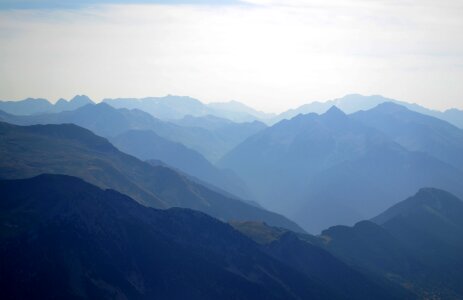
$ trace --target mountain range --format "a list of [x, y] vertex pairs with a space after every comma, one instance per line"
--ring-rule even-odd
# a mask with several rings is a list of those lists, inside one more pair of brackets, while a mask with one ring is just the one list
[[235, 122], [251, 122], [259, 119], [264, 120], [273, 117], [274, 115], [261, 112], [236, 101], [232, 101], [220, 103], [216, 103], [204, 104], [198, 100], [191, 97], [168, 95], [164, 97], [130, 98], [102, 99], [104, 102], [116, 108], [139, 109], [149, 113], [155, 117], [164, 120], [170, 120], [181, 119], [188, 115], [196, 117], [211, 115], [231, 120]]
[[158, 160], [169, 166], [217, 187], [242, 199], [252, 199], [249, 189], [240, 178], [235, 175], [232, 171], [217, 168], [199, 153], [179, 143], [168, 140], [159, 136], [151, 130], [129, 130], [108, 140], [122, 152], [132, 155], [144, 161], [151, 160]]
[[429, 154], [451, 165], [463, 170], [463, 130], [451, 125], [451, 124], [439, 119], [412, 111], [403, 106], [390, 102], [385, 102], [367, 111], [361, 111], [351, 115], [352, 118], [380, 131], [405, 148], [411, 151], [417, 151]]
[[[404, 106], [413, 111], [441, 119], [463, 129], [463, 110], [455, 108], [451, 108], [444, 111], [432, 110], [417, 104], [398, 100], [377, 95], [366, 96], [358, 94], [350, 94], [343, 97], [321, 102], [317, 101], [305, 104], [278, 114], [267, 113], [256, 110], [238, 101], [218, 102], [205, 104], [193, 97], [168, 95], [163, 97], [129, 98], [107, 98], [102, 101], [116, 108], [138, 109], [146, 112], [159, 119], [170, 121], [178, 120], [187, 116], [202, 117], [210, 115], [240, 123], [258, 120], [272, 125], [284, 119], [290, 119], [300, 114], [316, 113], [321, 114], [325, 112], [332, 106], [336, 106], [348, 114], [364, 110], [368, 110], [384, 102], [392, 102]], [[58, 100], [54, 105], [45, 99], [37, 98], [30, 98], [18, 101], [0, 101], [0, 110], [15, 115], [28, 115], [71, 110], [93, 102], [86, 96], [78, 95], [68, 102], [63, 99]]]
[[[245, 182], [262, 206], [287, 216], [300, 224], [309, 232], [317, 232], [332, 225], [341, 224], [351, 225], [363, 219], [368, 219], [422, 187], [434, 187], [446, 190], [463, 197], [463, 171], [458, 168], [461, 157], [458, 153], [461, 143], [453, 137], [461, 137], [461, 130], [434, 118], [425, 116], [413, 119], [417, 127], [433, 128], [443, 140], [449, 140], [448, 144], [439, 143], [438, 150], [412, 147], [413, 142], [405, 143], [405, 138], [399, 143], [387, 133], [366, 125], [354, 115], [348, 116], [335, 106], [322, 115], [315, 114], [299, 115], [289, 120], [284, 120], [250, 137], [222, 158], [218, 165], [234, 170]], [[377, 120], [375, 116], [378, 112], [390, 113], [389, 109], [391, 105], [381, 105], [360, 115], [370, 115], [368, 119]], [[449, 157], [444, 161], [440, 160], [442, 153], [453, 153], [454, 157]], [[423, 145], [434, 138], [430, 135], [423, 137]]]
[[426, 108], [417, 104], [402, 101], [384, 97], [379, 95], [366, 96], [358, 94], [351, 94], [343, 97], [323, 102], [315, 101], [287, 111], [280, 114], [272, 119], [270, 123], [275, 123], [284, 119], [290, 119], [299, 114], [303, 114], [314, 113], [321, 114], [327, 111], [330, 107], [335, 106], [349, 114], [364, 110], [369, 110], [385, 102], [391, 102], [405, 107], [412, 111], [438, 118], [450, 123], [460, 128], [463, 128], [463, 111], [455, 108], [443, 111], [439, 111]]
[[157, 208], [181, 207], [199, 210], [211, 215], [221, 220], [261, 220], [273, 225], [287, 228], [297, 231], [302, 231], [298, 225], [280, 215], [268, 211], [232, 196], [221, 194], [216, 190], [210, 189], [165, 166], [154, 166], [121, 152], [105, 139], [94, 134], [90, 131], [72, 124], [49, 125], [18, 126], [0, 122], [0, 178], [9, 179], [27, 178], [44, 173], [61, 174], [79, 177], [102, 188], [110, 188], [126, 194], [144, 205]]
[[194, 98], [169, 95], [165, 97], [107, 99], [97, 104], [85, 96], [77, 96], [69, 101], [62, 99], [53, 104], [43, 98], [0, 103], [0, 283], [2, 299], [316, 299], [324, 300], [463, 299], [463, 136], [461, 111], [455, 109], [444, 112], [429, 110], [420, 106], [378, 96], [350, 95], [324, 103], [314, 103], [277, 115], [260, 112], [235, 101], [205, 104]]
[[204, 214], [186, 209], [157, 210], [140, 205], [128, 197], [113, 190], [102, 190], [75, 177], [45, 174], [30, 179], [0, 180], [0, 192], [3, 197], [0, 207], [0, 256], [3, 262], [0, 272], [3, 299], [27, 298], [106, 299], [273, 299], [414, 299], [413, 295], [398, 287], [390, 289], [355, 270], [317, 246], [301, 242], [296, 244], [286, 235], [279, 239], [280, 247], [300, 250], [312, 263], [295, 266], [288, 257], [278, 256], [275, 243], [266, 250], [230, 226]]
[[55, 112], [70, 111], [89, 104], [95, 104], [91, 99], [84, 95], [77, 95], [68, 101], [62, 98], [58, 100], [54, 105], [47, 100], [42, 98], [28, 98], [24, 100], [16, 101], [0, 101], [0, 110], [10, 114], [17, 115], [31, 115]]
[[[99, 135], [106, 137], [114, 137], [127, 131], [132, 130], [149, 130], [166, 139], [176, 142], [181, 143], [190, 148], [197, 151], [211, 161], [216, 161], [234, 147], [248, 137], [265, 128], [265, 125], [259, 122], [246, 123], [222, 122], [223, 126], [219, 128], [211, 128], [210, 130], [200, 126], [182, 126], [169, 122], [157, 119], [145, 112], [135, 109], [116, 109], [105, 103], [89, 104], [74, 110], [57, 113], [49, 113], [26, 116], [18, 116], [0, 112], [0, 120], [14, 124], [22, 125], [45, 124], [53, 124], [72, 123], [88, 129]], [[201, 119], [197, 119], [196, 123], [199, 123]]]

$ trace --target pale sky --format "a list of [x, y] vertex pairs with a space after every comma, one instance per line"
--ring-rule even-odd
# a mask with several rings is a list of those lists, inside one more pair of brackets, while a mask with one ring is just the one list
[[219, 2], [208, 0], [144, 1], [134, 4], [121, 0], [82, 1], [87, 4], [54, 5], [52, 1], [26, 1], [0, 0], [0, 100], [14, 100], [29, 97], [42, 97], [55, 101], [59, 98], [70, 98], [77, 94], [85, 94], [98, 101], [104, 98], [162, 96], [167, 94], [186, 95], [197, 98], [204, 102], [237, 100], [264, 111], [278, 112], [317, 100], [322, 101], [340, 97], [348, 93], [378, 94], [395, 99], [418, 103], [430, 108], [441, 109], [452, 107], [463, 108], [463, 0], [249, 0], [243, 1], [223, 0]]

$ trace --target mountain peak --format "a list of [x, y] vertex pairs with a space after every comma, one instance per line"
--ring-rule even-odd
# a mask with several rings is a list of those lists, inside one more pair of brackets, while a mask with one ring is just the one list
[[334, 105], [324, 113], [323, 116], [327, 116], [331, 118], [335, 117], [337, 118], [342, 117], [346, 117], [346, 114], [336, 106]]
[[61, 98], [57, 100], [55, 104], [56, 105], [62, 105], [68, 102], [67, 101], [67, 100], [63, 98]]
[[77, 95], [73, 97], [69, 102], [85, 104], [92, 103], [92, 104], [94, 103], [88, 96], [84, 95]]
[[421, 188], [416, 194], [393, 206], [378, 216], [371, 220], [378, 224], [383, 224], [392, 219], [399, 216], [409, 216], [418, 212], [416, 211], [424, 211], [438, 215], [442, 218], [453, 218], [456, 213], [458, 215], [463, 213], [463, 202], [458, 198], [452, 194], [443, 190], [432, 188]]

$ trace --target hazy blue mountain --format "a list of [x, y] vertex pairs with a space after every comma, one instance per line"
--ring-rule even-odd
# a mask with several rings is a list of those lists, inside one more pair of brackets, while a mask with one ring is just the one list
[[463, 111], [456, 109], [451, 109], [444, 112], [428, 109], [422, 106], [415, 104], [384, 97], [379, 95], [365, 96], [357, 94], [352, 94], [339, 98], [323, 102], [314, 102], [303, 105], [295, 109], [291, 109], [282, 113], [273, 119], [273, 123], [277, 122], [283, 119], [290, 119], [299, 114], [303, 114], [314, 113], [321, 114], [327, 111], [331, 106], [336, 106], [348, 114], [350, 114], [362, 110], [368, 110], [375, 107], [380, 104], [386, 102], [392, 102], [404, 106], [413, 111], [432, 116], [446, 121], [460, 128], [463, 128]]
[[106, 104], [102, 104], [92, 105], [90, 104], [72, 111], [66, 111], [59, 113], [49, 113], [30, 116], [23, 116], [21, 117], [2, 114], [2, 119], [7, 122], [20, 125], [47, 124], [57, 124], [72, 123], [91, 130], [97, 134], [107, 137], [114, 136], [124, 132], [130, 129], [141, 128], [149, 128], [162, 124], [162, 122], [153, 118], [148, 114], [134, 110], [130, 111], [125, 109], [121, 110], [117, 110]]
[[14, 101], [0, 101], [0, 110], [10, 114], [22, 116], [40, 114], [52, 112], [58, 112], [76, 109], [85, 105], [94, 103], [91, 99], [84, 95], [78, 95], [68, 101], [64, 99], [60, 99], [54, 104], [50, 103], [48, 100], [39, 98], [28, 98], [24, 100]]
[[463, 129], [463, 111], [458, 109], [450, 109], [443, 112], [443, 116], [436, 116], [458, 127]]
[[102, 101], [116, 108], [138, 109], [146, 112], [157, 118], [165, 120], [179, 119], [187, 115], [199, 116], [208, 114], [209, 111], [205, 105], [198, 100], [187, 96], [181, 96], [170, 95], [163, 97], [150, 97], [138, 99], [136, 98], [127, 98], [105, 99]]
[[463, 130], [439, 119], [412, 111], [407, 108], [391, 102], [387, 102], [381, 104], [374, 108], [367, 111], [361, 111], [353, 114], [352, 118], [360, 121], [369, 126], [376, 128], [407, 149], [413, 151], [419, 151], [427, 153], [462, 170], [463, 170]]
[[211, 132], [220, 140], [225, 144], [227, 149], [230, 150], [251, 136], [259, 132], [267, 127], [264, 123], [257, 121], [237, 123], [226, 119], [210, 115], [199, 117], [195, 117], [188, 115], [174, 123], [185, 127], [198, 128], [202, 128]]
[[128, 197], [113, 190], [102, 190], [77, 178], [60, 175], [42, 175], [29, 179], [0, 181], [0, 192], [2, 199], [0, 206], [0, 256], [2, 260], [0, 275], [2, 286], [2, 299], [344, 299], [324, 286], [262, 252], [256, 244], [228, 225], [199, 212], [183, 209], [157, 210], [140, 205]]
[[44, 173], [62, 174], [79, 177], [102, 188], [110, 188], [126, 194], [142, 204], [157, 208], [184, 207], [202, 211], [221, 220], [262, 220], [270, 224], [287, 228], [297, 231], [302, 231], [296, 224], [279, 215], [212, 190], [192, 181], [187, 177], [169, 168], [151, 165], [119, 151], [105, 139], [95, 135], [90, 131], [71, 124], [54, 125], [17, 126], [4, 123], [0, 123], [0, 178], [9, 179], [32, 177]]
[[105, 99], [102, 101], [116, 108], [139, 109], [148, 113], [159, 119], [168, 121], [181, 119], [188, 115], [196, 117], [200, 117], [209, 115], [213, 115], [217, 117], [224, 118], [236, 122], [251, 122], [255, 120], [264, 120], [272, 117], [272, 115], [257, 111], [243, 104], [236, 101], [232, 101], [224, 103], [215, 103], [205, 104], [194, 98], [183, 96], [168, 95], [164, 97], [128, 98]]
[[[182, 126], [193, 127], [197, 127], [212, 130], [219, 130], [227, 127], [233, 125], [241, 125], [240, 123], [236, 123], [228, 119], [222, 118], [212, 115], [207, 115], [198, 117], [190, 115], [187, 115], [180, 119], [173, 121], [174, 123]], [[258, 122], [254, 124], [263, 124], [262, 128], [266, 128], [265, 124]], [[252, 124], [251, 122], [243, 124]]]
[[311, 232], [317, 232], [332, 225], [341, 224], [351, 225], [363, 219], [367, 219], [379, 213], [422, 187], [431, 186], [448, 190], [463, 197], [463, 172], [425, 153], [408, 151], [381, 132], [351, 118], [338, 109], [334, 107], [322, 115], [313, 114], [300, 115], [290, 120], [284, 120], [252, 136], [229, 153], [220, 161], [219, 165], [234, 170], [245, 182], [255, 196], [258, 203], [267, 208], [285, 215], [294, 220]]
[[88, 96], [84, 95], [76, 95], [76, 96], [68, 101], [62, 98], [57, 101], [49, 111], [50, 112], [58, 112], [75, 110], [76, 109], [84, 106], [88, 104], [95, 104]]
[[184, 172], [201, 180], [207, 182], [243, 199], [252, 199], [246, 186], [243, 181], [236, 176], [232, 171], [219, 169], [213, 165], [199, 153], [179, 143], [173, 142], [159, 136], [152, 131], [146, 130], [131, 130], [110, 139], [110, 142], [120, 150], [136, 157], [142, 160], [159, 160], [174, 168]]
[[0, 110], [10, 114], [19, 115], [30, 115], [40, 113], [44, 113], [52, 108], [52, 104], [45, 99], [39, 98], [28, 98], [23, 100], [17, 101], [0, 101]]
[[151, 130], [160, 136], [175, 142], [181, 143], [190, 148], [195, 150], [200, 153], [209, 160], [214, 162], [249, 136], [261, 129], [264, 125], [259, 122], [238, 124], [232, 123], [225, 127], [218, 130], [211, 130], [203, 128], [200, 126], [182, 126], [157, 119], [145, 112], [137, 109], [117, 109], [105, 103], [101, 103], [94, 105], [90, 104], [72, 111], [66, 111], [59, 113], [52, 113], [29, 116], [16, 116], [5, 114], [0, 114], [0, 120], [19, 125], [72, 123], [88, 129], [99, 135], [106, 137], [113, 137], [129, 130]]
[[463, 266], [463, 258], [461, 254], [463, 250], [463, 222], [461, 216], [463, 212], [463, 202], [459, 199], [445, 191], [429, 188], [424, 188], [414, 195], [390, 208], [370, 221], [362, 221], [353, 227], [341, 226], [335, 226], [323, 232], [321, 238], [326, 248], [352, 266], [356, 266], [368, 272], [378, 274], [407, 287], [419, 295], [421, 299], [459, 299], [463, 297], [463, 275], [461, 271]]
[[213, 109], [215, 115], [219, 116], [238, 122], [249, 122], [255, 120], [260, 120], [265, 121], [275, 117], [275, 114], [266, 113], [261, 111], [258, 111], [240, 102], [232, 100], [228, 102], [220, 102], [210, 103], [206, 105]]

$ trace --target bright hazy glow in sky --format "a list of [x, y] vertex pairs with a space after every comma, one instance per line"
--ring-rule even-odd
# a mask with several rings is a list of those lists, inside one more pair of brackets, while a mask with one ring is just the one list
[[205, 102], [237, 100], [265, 111], [276, 112], [317, 100], [322, 101], [340, 97], [349, 93], [378, 94], [438, 109], [453, 107], [463, 108], [463, 2], [459, 0], [377, 0], [251, 0], [237, 3], [220, 5], [194, 4], [104, 4], [61, 9], [0, 9], [0, 99], [12, 100], [30, 97], [43, 97], [54, 101], [60, 97], [69, 98], [76, 94], [85, 94], [96, 100], [108, 97], [139, 97], [171, 94], [192, 96]]

